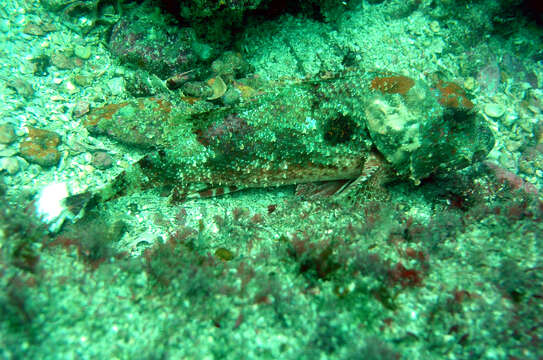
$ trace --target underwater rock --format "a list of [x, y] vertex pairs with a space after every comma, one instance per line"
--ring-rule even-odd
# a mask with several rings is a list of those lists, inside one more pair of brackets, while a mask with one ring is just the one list
[[27, 99], [31, 98], [34, 94], [34, 90], [31, 84], [25, 80], [24, 80], [20, 78], [14, 78], [16, 79], [11, 79], [6, 82], [6, 86], [16, 91], [18, 95], [20, 95]]
[[72, 69], [76, 67], [76, 62], [71, 58], [61, 53], [53, 53], [50, 58], [52, 65], [56, 66], [58, 69], [63, 70], [67, 70]]
[[256, 10], [263, 1], [261, 0], [246, 0], [242, 1], [232, 0], [224, 1], [178, 1], [178, 13], [173, 15], [179, 16], [189, 23], [191, 27], [195, 29], [199, 37], [203, 38], [214, 43], [217, 42], [229, 42], [232, 30], [239, 27], [243, 22], [243, 18], [245, 13], [250, 10]]
[[57, 148], [60, 143], [60, 137], [54, 132], [47, 130], [29, 127], [28, 140], [21, 143], [19, 148], [21, 156], [30, 163], [34, 163], [44, 167], [50, 167], [56, 165], [60, 159], [60, 153]]
[[90, 111], [90, 105], [88, 102], [84, 101], [80, 101], [75, 104], [75, 105], [72, 112], [73, 116], [76, 118], [82, 117]]
[[[149, 18], [139, 18], [137, 19], [123, 19], [114, 26], [109, 42], [110, 51], [124, 63], [131, 64], [136, 67], [150, 72], [164, 79], [171, 76], [191, 69], [198, 59], [191, 45], [196, 42], [194, 32], [188, 28], [168, 28], [164, 24], [152, 22]], [[154, 29], [148, 32], [147, 29]]]
[[74, 49], [74, 55], [81, 59], [86, 60], [90, 58], [92, 54], [92, 50], [90, 46], [76, 45]]
[[6, 157], [4, 158], [0, 158], [0, 171], [5, 170], [8, 174], [13, 175], [17, 173], [20, 169], [19, 161], [18, 161], [16, 157]]
[[38, 24], [32, 22], [28, 22], [23, 29], [23, 33], [30, 35], [37, 36], [42, 36], [46, 33], [45, 32]]
[[484, 106], [484, 111], [487, 116], [494, 118], [500, 118], [505, 112], [505, 108], [502, 104], [496, 103], [489, 103]]
[[105, 169], [110, 168], [113, 164], [113, 160], [109, 154], [107, 152], [103, 151], [97, 151], [92, 154], [92, 157], [91, 164], [95, 167], [102, 170]]
[[0, 144], [9, 144], [15, 141], [16, 139], [16, 135], [14, 129], [12, 125], [7, 123], [3, 123], [5, 124], [0, 124]]

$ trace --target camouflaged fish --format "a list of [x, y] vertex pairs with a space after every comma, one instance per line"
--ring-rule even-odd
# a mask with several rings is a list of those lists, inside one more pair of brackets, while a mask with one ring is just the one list
[[[171, 187], [171, 201], [179, 201], [195, 197], [212, 196], [239, 189], [331, 181], [365, 181], [380, 169], [392, 169], [389, 176], [407, 178], [416, 183], [433, 173], [454, 171], [484, 159], [495, 143], [492, 133], [462, 88], [453, 83], [440, 81], [430, 84], [404, 76], [378, 73], [367, 73], [352, 70], [338, 75], [326, 74], [315, 79], [290, 82], [266, 82], [253, 78], [225, 81], [217, 77], [193, 86], [210, 87], [199, 97], [187, 97], [176, 100], [149, 98], [104, 106], [89, 113], [84, 124], [92, 135], [107, 136], [127, 145], [149, 150], [148, 154], [119, 176], [109, 186], [93, 193], [100, 202], [132, 192], [160, 186]], [[239, 96], [235, 105], [225, 106], [216, 103], [230, 91]]]

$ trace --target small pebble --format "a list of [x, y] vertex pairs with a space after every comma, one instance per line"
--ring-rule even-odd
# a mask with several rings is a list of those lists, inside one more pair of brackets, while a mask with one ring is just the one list
[[521, 141], [510, 141], [506, 143], [506, 148], [511, 152], [516, 152], [523, 144], [523, 142]]
[[16, 139], [16, 135], [12, 125], [5, 123], [7, 124], [0, 124], [0, 144], [9, 144], [15, 141]]
[[66, 81], [64, 84], [64, 89], [67, 93], [72, 94], [76, 93], [78, 90], [76, 86], [70, 81]]
[[[13, 156], [18, 153], [18, 150], [13, 148], [2, 148], [4, 149], [0, 149], [0, 157], [8, 157]], [[3, 145], [1, 146], [7, 146], [5, 145], [1, 144]]]
[[83, 102], [78, 102], [73, 109], [73, 116], [77, 118], [81, 117], [89, 112], [90, 108], [90, 106], [88, 102], [81, 101]]
[[81, 59], [86, 60], [90, 58], [92, 53], [91, 48], [92, 47], [86, 46], [76, 45], [74, 49], [74, 54]]
[[111, 167], [113, 163], [113, 159], [111, 157], [107, 152], [101, 151], [96, 151], [92, 156], [91, 164], [95, 167], [102, 170], [106, 169]]
[[76, 66], [75, 65], [74, 61], [70, 58], [61, 53], [54, 53], [50, 58], [52, 64], [58, 68], [59, 69], [72, 69]]
[[440, 32], [440, 26], [439, 22], [435, 21], [431, 21], [433, 22], [430, 22], [429, 26], [432, 32], [436, 33]]
[[533, 118], [524, 118], [519, 121], [519, 127], [526, 132], [531, 134], [532, 133], [534, 132], [535, 123]]
[[473, 90], [475, 88], [476, 82], [474, 78], [472, 77], [467, 77], [464, 81], [464, 88], [469, 91], [469, 90]]
[[41, 29], [46, 32], [52, 32], [57, 30], [57, 26], [52, 23], [45, 23], [41, 25]]
[[6, 84], [6, 86], [16, 91], [17, 93], [25, 98], [29, 98], [33, 96], [34, 92], [34, 90], [30, 83], [22, 79], [16, 78], [18, 79], [13, 79], [9, 80]]
[[502, 116], [505, 112], [505, 107], [500, 104], [493, 103], [489, 103], [485, 105], [484, 110], [485, 114], [493, 118], [498, 118]]
[[73, 79], [75, 84], [79, 85], [77, 86], [85, 87], [91, 84], [92, 80], [91, 77], [83, 75], [78, 75], [75, 75]]
[[123, 78], [121, 77], [116, 77], [111, 79], [107, 82], [107, 86], [111, 94], [117, 96], [115, 95], [120, 95], [124, 93], [125, 91], [125, 82]]
[[19, 163], [16, 157], [6, 157], [4, 158], [0, 158], [0, 171], [5, 170], [8, 174], [13, 175], [17, 173], [20, 169]]
[[533, 175], [535, 172], [535, 170], [531, 163], [523, 159], [523, 161], [519, 162], [519, 171], [523, 173], [529, 175]]
[[501, 167], [502, 167], [509, 170], [515, 170], [517, 167], [516, 163], [514, 159], [509, 156], [511, 155], [503, 153], [499, 158], [498, 161]]
[[215, 256], [225, 261], [229, 261], [233, 259], [234, 258], [234, 254], [229, 250], [223, 247], [221, 247], [215, 250]]
[[41, 36], [45, 34], [44, 30], [39, 25], [35, 23], [30, 22], [28, 23], [27, 23], [23, 29], [23, 31], [25, 34], [37, 36]]
[[7, 33], [10, 29], [11, 25], [10, 20], [6, 19], [1, 19], [0, 22], [0, 32], [5, 33]]
[[514, 114], [507, 114], [502, 122], [506, 127], [510, 127], [515, 124], [518, 119], [518, 116]]

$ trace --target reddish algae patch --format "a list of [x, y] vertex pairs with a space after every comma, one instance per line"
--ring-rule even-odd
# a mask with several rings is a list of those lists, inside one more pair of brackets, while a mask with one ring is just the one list
[[48, 167], [56, 165], [60, 159], [60, 152], [56, 149], [60, 142], [60, 136], [54, 132], [46, 130], [30, 127], [29, 130], [28, 139], [20, 144], [20, 152], [23, 158], [32, 163], [38, 164], [44, 167]]
[[461, 109], [466, 109], [468, 110], [473, 108], [474, 104], [467, 98], [465, 90], [458, 85], [452, 82], [440, 82], [436, 84], [437, 91], [438, 89], [440, 95], [438, 101], [441, 105], [448, 108]]
[[93, 110], [89, 113], [85, 122], [85, 126], [96, 126], [101, 120], [106, 119], [111, 120], [116, 113], [122, 108], [131, 104], [128, 102], [117, 104], [108, 104], [102, 107]]

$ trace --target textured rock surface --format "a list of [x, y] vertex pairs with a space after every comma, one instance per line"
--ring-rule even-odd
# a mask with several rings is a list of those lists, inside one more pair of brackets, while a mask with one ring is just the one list
[[28, 139], [20, 144], [20, 155], [29, 162], [37, 164], [43, 167], [50, 167], [56, 165], [60, 159], [60, 153], [57, 148], [60, 143], [60, 137], [54, 132], [47, 130], [29, 127]]
[[197, 61], [197, 55], [193, 49], [196, 39], [192, 30], [185, 28], [168, 27], [161, 21], [150, 18], [133, 18], [122, 19], [113, 28], [109, 43], [110, 51], [123, 62], [148, 71], [162, 78], [166, 78], [175, 74], [189, 70]]
[[9, 144], [15, 141], [16, 139], [16, 135], [12, 125], [10, 124], [4, 123], [6, 124], [0, 124], [0, 144]]

